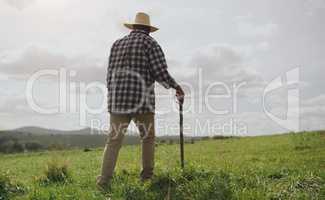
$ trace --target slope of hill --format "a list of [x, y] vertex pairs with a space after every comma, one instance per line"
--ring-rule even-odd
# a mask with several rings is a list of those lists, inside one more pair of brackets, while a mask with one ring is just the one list
[[9, 130], [4, 130], [0, 132], [8, 132], [25, 134], [44, 135], [59, 135], [63, 134], [70, 135], [81, 135], [98, 134], [102, 133], [102, 131], [95, 129], [86, 128], [78, 130], [64, 130], [50, 129], [39, 127], [29, 126], [25, 126], [27, 127], [23, 127], [15, 129]]
[[[121, 150], [119, 160], [116, 167], [116, 172], [110, 189], [103, 193], [97, 190], [95, 184], [95, 178], [100, 170], [102, 148], [87, 152], [79, 150], [58, 151], [22, 154], [0, 155], [1, 171], [6, 172], [5, 176], [11, 180], [11, 184], [20, 188], [20, 192], [6, 191], [11, 199], [78, 199], [85, 200], [118, 199], [150, 200], [161, 199], [199, 200], [216, 199], [230, 200], [235, 199], [256, 199], [260, 200], [273, 199], [325, 199], [325, 132], [309, 132], [311, 133], [290, 134], [271, 136], [252, 137], [221, 140], [207, 140], [185, 145], [185, 170], [181, 171], [179, 167], [179, 145], [158, 145], [156, 153], [155, 178], [150, 182], [142, 183], [137, 179], [140, 171], [141, 148], [137, 145], [124, 146]], [[42, 181], [44, 177], [49, 176], [44, 172], [49, 161], [52, 167], [64, 162], [69, 175], [67, 181], [62, 182]]]
[[[7, 139], [13, 140], [23, 144], [32, 142], [37, 143], [47, 148], [50, 146], [60, 146], [61, 148], [74, 147], [84, 148], [87, 147], [100, 147], [104, 146], [107, 136], [107, 132], [94, 129], [87, 128], [79, 130], [71, 130], [67, 131], [61, 130], [47, 129], [39, 127], [24, 127], [16, 129], [0, 131], [0, 145], [2, 140]], [[132, 132], [128, 132], [124, 139], [124, 144], [136, 144], [140, 142], [138, 134]], [[156, 140], [165, 141], [177, 141], [179, 136], [164, 136], [159, 138]], [[191, 137], [186, 137], [187, 141]]]
[[[80, 130], [66, 131], [45, 129], [37, 127], [24, 127], [18, 129], [0, 132], [0, 145], [2, 140], [9, 140], [16, 141], [22, 144], [29, 143], [37, 143], [41, 145], [45, 148], [52, 147], [66, 148], [77, 147], [81, 148], [88, 147], [100, 147], [104, 146], [107, 137], [104, 133], [97, 130], [92, 130], [88, 128]], [[127, 135], [125, 139], [125, 144], [134, 144], [138, 143], [138, 138], [134, 136]]]

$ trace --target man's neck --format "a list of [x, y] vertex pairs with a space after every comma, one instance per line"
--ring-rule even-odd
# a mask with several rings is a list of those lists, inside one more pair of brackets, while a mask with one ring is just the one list
[[139, 29], [135, 29], [130, 33], [134, 32], [138, 32], [143, 33], [149, 35], [149, 32], [148, 32], [144, 30]]

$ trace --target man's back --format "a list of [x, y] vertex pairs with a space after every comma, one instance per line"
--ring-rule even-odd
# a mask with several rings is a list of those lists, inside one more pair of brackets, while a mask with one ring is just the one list
[[169, 75], [165, 58], [162, 50], [158, 43], [144, 31], [140, 30], [133, 30], [130, 34], [118, 40], [113, 44], [110, 55], [107, 76], [108, 98], [108, 111], [114, 113], [138, 113], [154, 112], [155, 106], [154, 82], [157, 81], [167, 88], [176, 88], [177, 85], [173, 78]]

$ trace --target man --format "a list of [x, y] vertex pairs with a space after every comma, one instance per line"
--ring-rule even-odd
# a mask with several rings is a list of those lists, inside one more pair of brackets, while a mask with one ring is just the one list
[[105, 188], [111, 180], [124, 135], [131, 120], [135, 122], [142, 138], [142, 169], [140, 177], [143, 181], [151, 178], [153, 174], [154, 164], [154, 143], [155, 135], [154, 122], [155, 100], [154, 83], [156, 81], [168, 89], [172, 88], [176, 90], [176, 95], [180, 103], [183, 103], [184, 93], [182, 89], [169, 74], [167, 70], [167, 66], [163, 51], [159, 45], [149, 34], [159, 29], [150, 25], [150, 19], [148, 15], [144, 13], [137, 13], [134, 24], [127, 23], [123, 25], [132, 30], [130, 34], [116, 41], [111, 48], [107, 73], [108, 103], [108, 110], [110, 114], [110, 129], [108, 139], [104, 151], [101, 175], [97, 177], [97, 186], [101, 188]]

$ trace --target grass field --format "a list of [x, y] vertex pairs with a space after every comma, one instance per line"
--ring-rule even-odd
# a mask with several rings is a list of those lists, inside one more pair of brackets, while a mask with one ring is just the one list
[[[140, 147], [136, 145], [124, 146], [121, 150], [115, 176], [110, 189], [105, 193], [98, 191], [95, 186], [95, 178], [99, 171], [101, 162], [102, 149], [94, 149], [88, 152], [81, 150], [56, 151], [18, 154], [0, 155], [0, 170], [1, 174], [0, 183], [0, 199], [80, 199], [84, 200], [101, 199], [207, 199], [325, 199], [325, 134], [321, 132], [309, 132], [309, 133], [256, 137], [235, 138], [219, 140], [209, 140], [199, 141], [194, 144], [185, 144], [186, 169], [182, 172], [179, 168], [179, 149], [177, 144], [170, 145], [166, 144], [158, 145], [156, 150], [156, 176], [151, 182], [141, 183], [138, 179], [138, 174], [140, 170]], [[67, 176], [57, 182], [49, 180], [45, 181], [44, 171], [50, 160], [55, 165], [66, 164]]]

